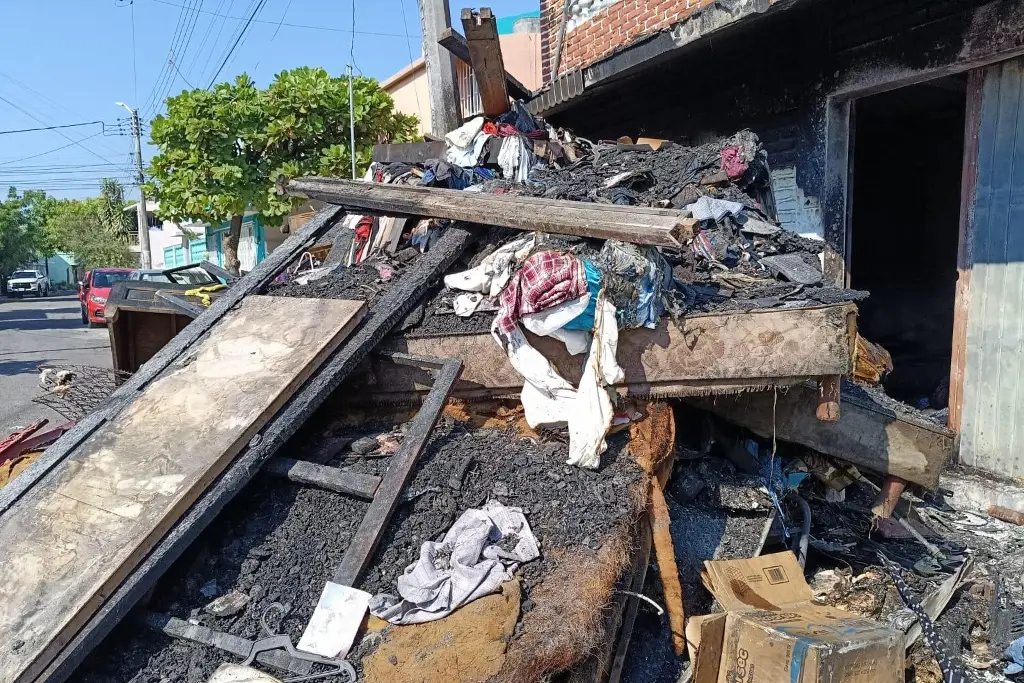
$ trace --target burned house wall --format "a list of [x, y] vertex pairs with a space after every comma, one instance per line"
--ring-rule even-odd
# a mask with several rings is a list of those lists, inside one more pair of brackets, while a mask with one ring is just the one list
[[911, 82], [966, 69], [1002, 54], [1010, 56], [1024, 51], [1024, 0], [984, 4], [973, 0], [905, 0], [901, 2], [819, 0], [797, 3], [784, 12], [768, 13], [754, 22], [739, 23], [711, 39], [689, 43], [676, 54], [645, 64], [646, 70], [591, 90], [548, 119], [554, 124], [567, 126], [590, 138], [615, 138], [621, 135], [643, 135], [696, 142], [743, 128], [751, 128], [760, 136], [768, 152], [780, 221], [799, 233], [825, 236], [838, 254], [845, 254], [845, 187], [830, 191], [827, 158], [829, 143], [829, 108], [848, 94], [887, 89], [899, 81]]

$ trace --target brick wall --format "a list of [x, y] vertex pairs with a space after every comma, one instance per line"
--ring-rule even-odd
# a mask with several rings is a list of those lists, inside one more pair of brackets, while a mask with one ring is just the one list
[[[559, 72], [564, 73], [573, 69], [587, 66], [644, 35], [657, 32], [679, 22], [698, 10], [711, 4], [715, 0], [621, 0], [601, 10], [566, 32], [563, 44]], [[544, 80], [550, 82], [565, 0], [541, 0], [542, 59]]]

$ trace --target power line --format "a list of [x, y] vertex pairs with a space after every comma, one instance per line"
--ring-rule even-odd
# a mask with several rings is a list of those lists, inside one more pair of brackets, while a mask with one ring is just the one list
[[[352, 29], [291, 23], [285, 22], [280, 22], [280, 25], [286, 27], [333, 32], [350, 33]], [[361, 35], [403, 38], [405, 35], [395, 33], [379, 32], [359, 31], [360, 36]], [[223, 15], [204, 10], [200, 10], [202, 13], [240, 21], [244, 21], [246, 17], [241, 17], [229, 15]], [[150, 2], [161, 4], [173, 7], [183, 7], [180, 4], [166, 0], [147, 0]], [[277, 26], [279, 22], [272, 20], [266, 20], [254, 19], [253, 23], [269, 24]]]
[[290, 8], [293, 0], [288, 0], [284, 11], [275, 29], [274, 33], [269, 41], [272, 43], [278, 34]]
[[246, 22], [242, 27], [237, 38], [229, 50], [224, 59], [211, 80], [207, 88], [211, 88], [228, 62], [232, 55], [244, 38], [249, 27], [265, 5], [267, 0], [258, 0], [256, 6]]
[[[98, 158], [104, 161], [111, 161], [91, 149], [82, 144], [81, 140], [76, 141], [59, 130], [54, 130], [54, 132], [75, 144], [81, 147]], [[32, 119], [45, 125], [46, 123], [30, 112], [24, 109], [1, 95], [0, 100]]]
[[104, 121], [92, 121], [87, 122], [59, 125], [21, 129], [0, 131], [0, 135], [21, 133], [52, 130], [78, 127], [98, 124], [105, 127]]
[[[217, 24], [218, 18], [216, 14], [211, 17], [204, 36], [187, 69], [188, 73], [191, 75], [208, 42], [214, 26]], [[221, 34], [226, 23], [226, 18], [220, 21], [220, 27], [216, 38], [201, 72], [196, 80], [203, 81], [203, 77]], [[219, 0], [216, 11], [219, 14], [223, 8], [225, 0]], [[228, 10], [233, 6], [234, 0], [231, 0]]]
[[71, 143], [40, 153], [4, 162], [0, 162], [0, 166], [3, 166], [44, 156], [67, 148], [76, 145], [78, 145], [85, 141], [103, 134], [99, 132], [78, 141], [72, 141]]
[[134, 102], [138, 103], [138, 90], [137, 61], [136, 34], [134, 11], [134, 0], [131, 0], [130, 5], [131, 28], [132, 38], [132, 56], [133, 76], [134, 98]]

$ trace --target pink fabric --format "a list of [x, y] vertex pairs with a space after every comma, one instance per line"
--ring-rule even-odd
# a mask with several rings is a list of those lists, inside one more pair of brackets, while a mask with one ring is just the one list
[[530, 256], [501, 293], [499, 310], [496, 322], [498, 331], [505, 335], [514, 330], [521, 316], [531, 314], [581, 297], [588, 291], [584, 265], [580, 259], [571, 254], [552, 251], [545, 251]]
[[734, 179], [743, 175], [747, 169], [747, 165], [742, 159], [742, 154], [740, 148], [733, 146], [726, 146], [721, 151], [721, 167], [730, 179]]

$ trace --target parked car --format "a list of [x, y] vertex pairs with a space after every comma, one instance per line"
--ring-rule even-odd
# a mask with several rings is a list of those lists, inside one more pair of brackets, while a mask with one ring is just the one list
[[112, 287], [115, 282], [128, 279], [135, 271], [129, 268], [97, 268], [87, 272], [79, 285], [79, 298], [81, 309], [82, 323], [94, 327], [105, 323], [104, 308]]
[[38, 297], [48, 296], [50, 288], [50, 284], [48, 279], [41, 271], [35, 270], [20, 270], [13, 273], [8, 279], [7, 285], [8, 293], [14, 297], [21, 297], [27, 295], [34, 295]]
[[139, 281], [202, 286], [206, 285], [217, 284], [219, 281], [200, 267], [177, 270], [171, 273], [158, 269], [136, 270], [129, 279]]

